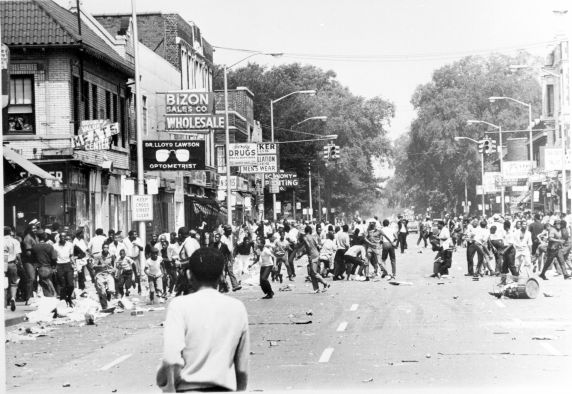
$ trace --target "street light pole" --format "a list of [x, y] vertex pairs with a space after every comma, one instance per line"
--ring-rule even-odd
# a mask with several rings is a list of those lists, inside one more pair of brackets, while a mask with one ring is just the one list
[[308, 163], [308, 169], [309, 189], [309, 215], [310, 223], [312, 220], [313, 213], [312, 198], [312, 187], [311, 168], [311, 163]]
[[[316, 90], [301, 90], [299, 91], [295, 91], [285, 95], [279, 98], [274, 100], [270, 99], [270, 104], [271, 126], [271, 142], [273, 143], [275, 142], [274, 137], [274, 124], [273, 105], [278, 102], [292, 95], [299, 94], [308, 94], [312, 95], [316, 94]], [[275, 223], [277, 219], [276, 204], [276, 193], [272, 193], [272, 198], [273, 202], [272, 204], [273, 220]]]
[[[485, 154], [483, 149], [481, 164], [481, 180], [482, 178], [481, 184], [482, 206], [482, 212], [483, 216], [486, 216], [485, 203], [484, 181], [484, 156]], [[468, 140], [474, 143], [479, 144], [479, 141], [476, 140], [469, 137], [458, 136], [454, 138], [457, 142], [461, 140]]]

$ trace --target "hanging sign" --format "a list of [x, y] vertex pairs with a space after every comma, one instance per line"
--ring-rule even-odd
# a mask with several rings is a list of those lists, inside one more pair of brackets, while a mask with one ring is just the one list
[[229, 146], [229, 162], [230, 166], [256, 166], [258, 163], [257, 156], [257, 144], [253, 143], [230, 143]]
[[151, 171], [205, 170], [205, 141], [197, 140], [156, 140], [152, 141], [143, 141], [143, 150], [144, 170]]
[[132, 195], [132, 221], [153, 221], [153, 200], [151, 195]]

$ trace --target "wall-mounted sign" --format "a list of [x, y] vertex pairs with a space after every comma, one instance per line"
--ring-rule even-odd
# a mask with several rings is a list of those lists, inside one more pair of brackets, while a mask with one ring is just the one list
[[229, 162], [230, 166], [253, 166], [257, 165], [257, 144], [253, 143], [231, 143], [229, 146]]
[[173, 91], [165, 93], [166, 114], [212, 114], [214, 107], [214, 94], [206, 92]]
[[132, 221], [153, 221], [153, 199], [151, 195], [132, 195]]
[[532, 169], [532, 161], [503, 161], [502, 175], [504, 179], [524, 178], [528, 178], [531, 173]]
[[82, 121], [77, 136], [72, 137], [72, 148], [76, 149], [95, 150], [110, 150], [111, 138], [119, 133], [119, 124], [110, 122], [109, 120], [88, 120], [86, 121]]
[[277, 144], [273, 143], [258, 143], [257, 146], [257, 153], [260, 155], [276, 155], [277, 153]]
[[143, 141], [143, 149], [144, 169], [148, 171], [169, 171], [192, 170], [203, 170], [205, 167], [205, 141], [195, 140], [153, 140], [153, 141]]
[[270, 179], [275, 178], [279, 178], [280, 191], [284, 191], [291, 188], [299, 186], [298, 175], [294, 172], [281, 172], [274, 174], [269, 174], [265, 175], [264, 185], [267, 186], [270, 184]]

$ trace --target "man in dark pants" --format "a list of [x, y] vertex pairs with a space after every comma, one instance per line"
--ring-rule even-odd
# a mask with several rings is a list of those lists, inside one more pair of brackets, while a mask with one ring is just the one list
[[349, 229], [348, 225], [344, 224], [341, 230], [335, 236], [335, 241], [337, 250], [334, 259], [334, 265], [333, 280], [339, 280], [343, 279], [343, 273], [345, 269], [344, 256], [346, 252], [350, 247], [350, 238], [348, 233]]
[[541, 222], [540, 216], [537, 212], [534, 216], [534, 222], [529, 225], [528, 229], [531, 234], [532, 244], [532, 263], [534, 267], [535, 272], [537, 268], [536, 259], [538, 258], [536, 254], [537, 250], [540, 245], [540, 241], [538, 235], [544, 230], [544, 226]]
[[401, 253], [403, 254], [405, 249], [407, 249], [407, 242], [408, 228], [407, 230], [408, 221], [401, 216], [398, 216], [399, 221], [398, 222], [398, 244], [400, 248]]
[[39, 284], [42, 288], [44, 297], [56, 297], [56, 291], [52, 279], [53, 274], [57, 259], [57, 254], [53, 246], [46, 242], [48, 238], [46, 233], [41, 233], [39, 236], [39, 243], [32, 247], [32, 255], [33, 261], [37, 264], [38, 268]]
[[572, 276], [567, 274], [566, 265], [562, 254], [560, 251], [564, 242], [561, 229], [561, 221], [557, 219], [554, 223], [554, 227], [550, 230], [548, 238], [548, 246], [547, 257], [543, 268], [541, 274], [538, 276], [544, 280], [548, 280], [545, 275], [546, 272], [552, 263], [555, 258], [556, 258], [564, 275], [564, 279], [568, 279], [572, 278]]
[[233, 291], [239, 291], [242, 287], [238, 282], [235, 276], [233, 268], [233, 257], [226, 243], [222, 242], [220, 233], [214, 233], [214, 239], [213, 248], [217, 249], [225, 258], [225, 267], [221, 276], [220, 283], [220, 290], [225, 293], [229, 291], [228, 286], [226, 279], [227, 275], [230, 279], [231, 285]]
[[[473, 263], [475, 253], [477, 253], [478, 249], [474, 241], [478, 225], [478, 221], [475, 217], [473, 219], [467, 228], [465, 235], [467, 242], [467, 249], [466, 253], [467, 261], [468, 272], [465, 276], [474, 276], [474, 261]], [[478, 261], [479, 267], [482, 263], [482, 255], [478, 253], [479, 263]]]

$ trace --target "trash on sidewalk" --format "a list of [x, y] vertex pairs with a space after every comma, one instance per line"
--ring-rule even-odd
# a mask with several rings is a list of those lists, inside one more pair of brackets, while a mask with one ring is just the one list
[[400, 362], [407, 363], [416, 363], [420, 361], [416, 360], [403, 360]]
[[63, 382], [62, 387], [69, 387], [72, 385], [69, 383], [64, 383]]
[[86, 325], [95, 325], [96, 318], [95, 314], [95, 310], [92, 309], [87, 311], [84, 316]]
[[531, 338], [533, 339], [531, 340], [553, 340], [556, 338], [552, 336], [536, 336]]
[[271, 347], [275, 347], [278, 346], [278, 342], [277, 341], [269, 340], [271, 341], [267, 341], [269, 342], [269, 346]]
[[289, 284], [287, 284], [279, 288], [279, 291], [292, 291], [294, 286]]
[[15, 366], [20, 367], [24, 367], [28, 364], [24, 362], [22, 363], [15, 363]]
[[373, 376], [372, 378], [366, 379], [367, 380], [362, 380], [363, 383], [367, 383], [375, 381], [374, 380]]
[[144, 311], [142, 310], [136, 310], [131, 312], [131, 316], [140, 316], [144, 314]]
[[430, 355], [429, 353], [424, 356], [429, 359], [430, 358], [432, 357], [431, 354]]
[[392, 280], [388, 282], [389, 284], [397, 286], [401, 285], [406, 286], [412, 286], [413, 284], [414, 283], [410, 282], [399, 281]]
[[546, 292], [543, 292], [544, 297], [554, 297], [554, 295]]
[[313, 311], [311, 309], [307, 311], [306, 314], [306, 315], [311, 316], [313, 315]]
[[505, 297], [517, 299], [534, 299], [538, 296], [540, 288], [539, 282], [534, 278], [523, 278], [505, 285], [500, 286], [499, 289], [488, 293], [498, 298]]
[[123, 297], [118, 301], [118, 305], [122, 308], [126, 310], [130, 310], [133, 309], [134, 305], [127, 297]]

